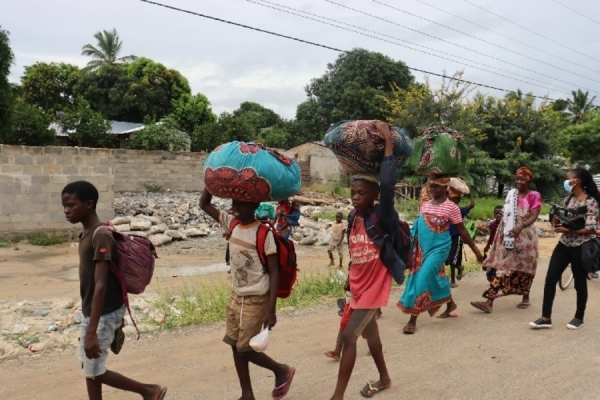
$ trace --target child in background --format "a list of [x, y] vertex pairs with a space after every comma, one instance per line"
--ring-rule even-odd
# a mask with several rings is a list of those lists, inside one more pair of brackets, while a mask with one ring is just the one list
[[502, 216], [503, 206], [499, 205], [494, 208], [494, 219], [489, 222], [490, 234], [486, 245], [484, 249], [484, 259], [487, 258], [487, 253], [490, 249], [495, 237], [497, 229], [501, 220], [502, 220]]
[[343, 220], [344, 217], [342, 212], [338, 212], [336, 215], [336, 220], [334, 224], [329, 224], [328, 227], [331, 233], [331, 238], [329, 246], [327, 251], [330, 259], [330, 263], [329, 266], [335, 266], [333, 251], [337, 251], [339, 258], [339, 268], [342, 269], [343, 267], [343, 241], [346, 234], [347, 228], [347, 222]]
[[289, 214], [281, 214], [284, 212], [283, 207], [278, 216], [278, 222], [276, 228], [279, 234], [286, 239], [290, 239], [288, 238], [292, 235], [293, 227], [299, 226], [299, 219], [301, 215], [300, 208], [300, 203], [295, 199], [291, 204]]
[[[459, 235], [456, 227], [454, 224], [450, 224], [449, 231], [452, 241], [450, 252], [446, 261], [446, 265], [449, 265], [451, 269], [451, 288], [457, 287], [456, 280], [461, 280], [464, 268], [462, 264], [463, 248], [463, 242]], [[457, 190], [449, 186], [448, 195], [448, 199], [458, 205], [460, 203], [463, 194]], [[474, 208], [475, 204], [472, 192], [470, 194], [470, 203], [468, 206], [459, 208], [463, 219], [467, 216], [470, 210]]]

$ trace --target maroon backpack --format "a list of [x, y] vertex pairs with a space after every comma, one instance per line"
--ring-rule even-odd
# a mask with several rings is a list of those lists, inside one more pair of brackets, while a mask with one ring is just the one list
[[141, 294], [150, 283], [153, 275], [155, 264], [155, 258], [158, 258], [154, 245], [147, 238], [127, 234], [116, 231], [113, 225], [109, 222], [96, 228], [92, 238], [92, 242], [99, 229], [106, 229], [110, 230], [115, 241], [115, 248], [117, 255], [117, 261], [112, 263], [111, 271], [116, 275], [121, 284], [122, 297], [137, 333], [139, 340], [140, 333], [136, 323], [132, 316], [129, 304], [128, 293], [135, 294]]
[[[272, 232], [274, 237], [278, 256], [279, 282], [277, 296], [279, 298], [286, 298], [290, 296], [293, 290], [293, 287], [297, 279], [297, 258], [294, 243], [290, 240], [285, 238], [278, 234], [276, 230], [270, 222], [260, 221], [262, 223], [257, 230], [256, 248], [264, 271], [268, 273], [267, 256], [264, 249], [268, 232]], [[233, 232], [233, 230], [240, 222], [237, 218], [230, 222], [229, 233]]]

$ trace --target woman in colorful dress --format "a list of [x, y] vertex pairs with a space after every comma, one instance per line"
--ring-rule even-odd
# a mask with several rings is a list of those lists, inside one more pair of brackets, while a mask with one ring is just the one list
[[451, 240], [449, 229], [451, 223], [455, 224], [460, 236], [475, 254], [479, 262], [483, 262], [483, 257], [464, 226], [460, 210], [456, 204], [446, 198], [446, 193], [450, 178], [445, 176], [432, 176], [428, 183], [429, 199], [422, 202], [419, 216], [414, 223], [411, 233], [412, 237], [413, 267], [406, 281], [404, 292], [398, 303], [398, 307], [404, 312], [411, 315], [409, 322], [403, 329], [404, 334], [414, 334], [417, 329], [416, 323], [419, 315], [426, 311], [432, 316], [438, 312], [442, 305], [446, 304], [446, 309], [438, 318], [456, 317], [457, 304], [452, 299], [449, 279], [446, 275], [444, 264], [448, 256], [451, 245]]
[[486, 313], [492, 312], [494, 300], [499, 297], [510, 295], [521, 295], [523, 300], [516, 306], [521, 309], [525, 309], [530, 306], [529, 293], [536, 272], [538, 256], [538, 237], [534, 225], [541, 209], [542, 202], [541, 195], [537, 192], [529, 189], [529, 185], [533, 180], [533, 174], [528, 168], [522, 167], [516, 171], [515, 188], [509, 191], [504, 204], [502, 220], [499, 225], [492, 246], [490, 255], [483, 264], [490, 282], [489, 288], [482, 294], [486, 302], [470, 302], [472, 306]]

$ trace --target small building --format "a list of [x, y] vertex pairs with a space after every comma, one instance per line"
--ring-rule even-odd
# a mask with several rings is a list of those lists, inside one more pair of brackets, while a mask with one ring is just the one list
[[334, 153], [330, 149], [325, 146], [324, 142], [320, 141], [314, 141], [305, 143], [285, 151], [285, 154], [298, 161], [308, 161], [311, 156], [323, 157], [328, 158], [335, 158]]

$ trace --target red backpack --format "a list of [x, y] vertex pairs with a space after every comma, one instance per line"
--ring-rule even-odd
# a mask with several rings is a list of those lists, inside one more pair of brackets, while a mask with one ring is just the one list
[[[256, 241], [257, 251], [261, 263], [265, 272], [268, 272], [267, 257], [265, 253], [264, 248], [266, 241], [267, 235], [269, 231], [273, 233], [277, 251], [279, 271], [279, 283], [277, 295], [278, 298], [288, 298], [291, 294], [295, 283], [297, 279], [297, 258], [295, 250], [294, 243], [278, 234], [276, 230], [270, 222], [260, 221], [262, 223], [257, 230], [257, 236]], [[240, 222], [237, 218], [230, 222], [229, 230], [230, 234]]]
[[93, 233], [92, 242], [99, 229], [106, 229], [110, 230], [115, 241], [115, 248], [117, 255], [117, 259], [116, 263], [112, 263], [111, 272], [116, 275], [121, 284], [122, 298], [138, 335], [139, 340], [140, 333], [136, 323], [132, 316], [129, 304], [128, 293], [135, 294], [141, 294], [150, 283], [153, 275], [155, 264], [155, 258], [158, 258], [154, 245], [147, 238], [125, 234], [117, 231], [110, 222], [106, 224], [98, 227]]

